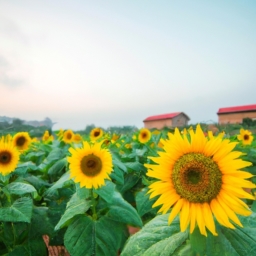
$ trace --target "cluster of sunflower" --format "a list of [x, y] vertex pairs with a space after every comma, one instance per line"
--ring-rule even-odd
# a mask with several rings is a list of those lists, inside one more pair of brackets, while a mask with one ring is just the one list
[[[244, 225], [239, 216], [249, 216], [253, 213], [248, 202], [255, 199], [254, 191], [256, 187], [252, 169], [256, 164], [250, 154], [253, 154], [255, 142], [252, 133], [247, 130], [241, 129], [239, 135], [229, 136], [223, 132], [213, 136], [212, 132], [203, 131], [201, 126], [197, 125], [195, 129], [191, 127], [187, 130], [151, 131], [145, 128], [139, 130], [130, 135], [112, 134], [105, 132], [100, 128], [92, 129], [89, 135], [82, 136], [70, 130], [61, 130], [55, 135], [46, 131], [43, 136], [37, 143], [48, 142], [48, 150], [55, 150], [55, 154], [47, 153], [49, 160], [32, 167], [45, 171], [45, 167], [51, 159], [50, 172], [58, 172], [58, 167], [66, 171], [60, 179], [53, 183], [45, 194], [62, 189], [68, 193], [74, 193], [67, 199], [65, 212], [60, 215], [60, 220], [56, 227], [56, 231], [66, 226], [65, 245], [73, 255], [80, 255], [87, 250], [83, 239], [92, 233], [95, 228], [107, 228], [111, 225], [117, 226], [105, 232], [106, 238], [96, 232], [91, 253], [95, 250], [100, 250], [96, 241], [107, 243], [108, 239], [117, 239], [118, 243], [109, 248], [109, 256], [116, 250], [122, 249], [121, 255], [131, 255], [137, 253], [138, 248], [147, 254], [152, 249], [148, 248], [140, 249], [144, 241], [140, 239], [140, 233], [144, 233], [143, 219], [146, 215], [145, 222], [153, 223], [161, 214], [168, 217], [163, 229], [178, 222], [181, 233], [190, 232], [191, 244], [197, 229], [202, 236], [219, 236], [218, 225], [233, 230]], [[0, 140], [0, 171], [2, 175], [8, 175], [16, 169], [21, 155], [26, 151], [32, 151], [32, 140], [27, 132], [22, 132], [14, 135], [2, 136]], [[130, 238], [125, 244], [128, 237], [123, 231], [126, 227], [125, 223], [142, 228], [134, 239]], [[66, 191], [67, 180], [74, 181], [75, 186]], [[79, 229], [75, 230], [76, 226], [86, 225], [90, 228], [86, 231]], [[56, 154], [60, 154], [63, 159], [55, 159]], [[61, 148], [61, 141], [65, 146], [65, 150]], [[63, 200], [60, 193], [58, 200]], [[246, 157], [245, 152], [251, 153]], [[189, 238], [185, 236], [183, 242]]]

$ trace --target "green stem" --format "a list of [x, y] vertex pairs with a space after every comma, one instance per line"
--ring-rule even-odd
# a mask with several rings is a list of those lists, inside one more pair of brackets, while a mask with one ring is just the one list
[[198, 226], [196, 226], [192, 234], [190, 234], [190, 243], [194, 254], [192, 255], [195, 256], [200, 256], [205, 255], [206, 245], [206, 237], [200, 233]]
[[97, 201], [96, 201], [94, 196], [93, 193], [93, 187], [90, 191], [91, 196], [92, 208], [93, 215], [92, 216], [93, 220], [97, 220], [97, 216], [96, 207]]

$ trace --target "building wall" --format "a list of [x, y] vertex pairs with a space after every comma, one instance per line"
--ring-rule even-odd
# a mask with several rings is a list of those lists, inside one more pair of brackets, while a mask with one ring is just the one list
[[184, 126], [188, 124], [188, 120], [184, 114], [181, 114], [177, 116], [172, 119], [172, 126], [175, 127], [179, 127]]
[[242, 123], [243, 118], [247, 118], [256, 119], [256, 111], [254, 112], [250, 112], [234, 113], [230, 113], [222, 114], [218, 115], [218, 120], [219, 124], [234, 123]]
[[161, 129], [165, 127], [172, 127], [172, 120], [170, 119], [166, 119], [162, 120], [156, 120], [144, 122], [144, 127], [150, 129], [155, 128], [157, 129]]
[[144, 122], [144, 127], [150, 129], [154, 128], [161, 129], [165, 127], [180, 127], [188, 124], [188, 120], [184, 114], [181, 114], [171, 119], [157, 120]]

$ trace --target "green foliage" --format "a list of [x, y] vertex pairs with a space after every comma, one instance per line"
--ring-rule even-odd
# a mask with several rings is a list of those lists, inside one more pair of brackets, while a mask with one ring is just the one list
[[92, 256], [90, 255], [105, 256], [116, 255], [118, 250], [121, 248], [122, 244], [123, 232], [124, 225], [111, 219], [104, 217], [99, 220], [94, 220], [87, 216], [83, 215], [79, 215], [73, 223], [69, 225], [66, 233], [64, 238], [65, 246], [72, 256]]
[[181, 246], [185, 244], [188, 237], [188, 232], [180, 232], [179, 221], [177, 217], [169, 227], [167, 223], [168, 219], [168, 215], [162, 215], [156, 217], [144, 226], [140, 231], [129, 238], [120, 256], [131, 256], [129, 255], [138, 256], [145, 256], [149, 255], [156, 256], [166, 256], [175, 255], [175, 254]]
[[[0, 255], [39, 255], [47, 255], [47, 249], [42, 238], [45, 234], [49, 235], [51, 245], [64, 245], [72, 256], [97, 255], [107, 256], [112, 255], [137, 256], [141, 255], [164, 256], [171, 255], [182, 256], [249, 255], [256, 255], [255, 246], [256, 224], [255, 213], [248, 217], [239, 217], [245, 228], [236, 227], [235, 231], [221, 226], [216, 222], [218, 237], [213, 236], [209, 231], [207, 238], [201, 235], [197, 227], [192, 235], [187, 232], [180, 232], [179, 217], [175, 219], [171, 225], [167, 224], [168, 214], [157, 216], [157, 210], [161, 207], [151, 208], [158, 197], [149, 200], [148, 187], [154, 181], [146, 175], [147, 170], [144, 164], [153, 162], [149, 157], [157, 156], [159, 151], [164, 151], [158, 145], [161, 139], [167, 138], [167, 132], [173, 132], [173, 129], [165, 128], [157, 134], [153, 134], [149, 142], [142, 144], [137, 139], [138, 131], [136, 127], [123, 126], [125, 127], [111, 127], [104, 131], [103, 141], [108, 139], [108, 144], [101, 144], [111, 152], [112, 158], [113, 170], [110, 176], [111, 180], [105, 180], [105, 184], [97, 189], [90, 189], [83, 187], [70, 178], [69, 165], [67, 158], [70, 154], [69, 147], [80, 147], [80, 144], [66, 144], [57, 140], [47, 143], [40, 142], [33, 143], [29, 150], [21, 153], [19, 163], [15, 171], [9, 175], [5, 176], [0, 175]], [[245, 169], [256, 176], [256, 140], [249, 146], [242, 145], [237, 139], [237, 135], [242, 127], [250, 124], [245, 120], [244, 126], [240, 124], [220, 126], [216, 124], [220, 132], [225, 130], [225, 137], [238, 143], [235, 149], [244, 153], [243, 160], [249, 161], [253, 164]], [[88, 133], [96, 126], [89, 124], [82, 133], [84, 141], [89, 139]], [[141, 231], [131, 236], [128, 232], [128, 226], [138, 227]], [[4, 127], [6, 134], [15, 132], [10, 124], [0, 123]], [[252, 209], [256, 213], [256, 203], [252, 200], [244, 200]], [[22, 122], [16, 121], [14, 123], [16, 128], [23, 126]], [[113, 134], [120, 135], [115, 140], [111, 140]], [[251, 179], [256, 185], [256, 177]], [[41, 130], [41, 136], [46, 129]], [[203, 128], [207, 129], [206, 123]]]

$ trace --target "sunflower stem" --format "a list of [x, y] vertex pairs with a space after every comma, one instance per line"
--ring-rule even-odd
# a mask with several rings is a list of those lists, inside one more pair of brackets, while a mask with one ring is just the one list
[[93, 220], [97, 220], [97, 216], [96, 207], [97, 202], [96, 202], [93, 192], [93, 187], [90, 191], [92, 204], [92, 211], [93, 215], [92, 216]]
[[206, 245], [206, 237], [200, 233], [198, 226], [196, 226], [193, 232], [193, 233], [190, 234], [190, 241], [192, 249], [194, 253], [193, 256], [200, 256], [205, 255]]

